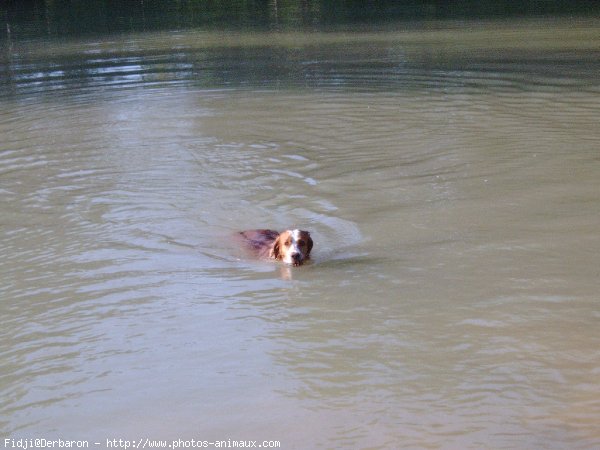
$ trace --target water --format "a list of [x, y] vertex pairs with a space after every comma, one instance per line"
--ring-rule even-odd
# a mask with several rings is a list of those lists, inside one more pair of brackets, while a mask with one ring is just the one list
[[[282, 448], [595, 448], [600, 446], [599, 236], [600, 144], [599, 28], [595, 22], [538, 21], [513, 24], [499, 23], [444, 24], [413, 31], [234, 33], [187, 31], [3, 42], [0, 123], [0, 310], [1, 318], [0, 427], [3, 437], [85, 439], [106, 446], [106, 439], [280, 440]], [[314, 262], [299, 269], [248, 259], [229, 237], [240, 228], [308, 228], [315, 239]]]

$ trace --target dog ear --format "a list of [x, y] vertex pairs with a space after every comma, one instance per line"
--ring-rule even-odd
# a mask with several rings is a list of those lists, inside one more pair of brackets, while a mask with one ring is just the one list
[[281, 259], [280, 244], [280, 235], [277, 237], [273, 243], [273, 249], [272, 247], [271, 252], [270, 256], [276, 259]]
[[306, 232], [307, 238], [307, 252], [306, 257], [308, 257], [309, 256], [313, 246], [313, 241], [311, 237], [309, 232]]

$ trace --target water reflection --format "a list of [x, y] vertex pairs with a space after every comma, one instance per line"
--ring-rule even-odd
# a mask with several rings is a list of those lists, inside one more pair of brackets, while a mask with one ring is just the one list
[[[537, 55], [548, 42], [526, 27], [520, 29], [520, 36], [500, 29], [493, 31], [516, 43], [524, 41], [521, 49], [506, 50], [487, 37], [485, 30], [475, 31], [484, 42], [481, 47], [466, 52], [460, 49], [460, 38], [473, 39], [472, 32], [456, 32], [452, 35], [437, 31], [390, 33], [372, 35], [319, 34], [299, 35], [243, 34], [223, 35], [191, 32], [141, 36], [133, 41], [116, 41], [101, 44], [90, 42], [83, 45], [59, 44], [57, 50], [48, 54], [27, 43], [12, 45], [5, 50], [7, 58], [0, 69], [3, 75], [3, 88], [21, 94], [52, 91], [59, 89], [92, 89], [97, 86], [122, 88], [140, 86], [190, 85], [203, 88], [232, 87], [293, 88], [389, 90], [426, 88], [458, 93], [484, 89], [506, 89], [595, 88], [598, 68], [598, 47], [566, 54], [559, 48], [540, 59]], [[556, 44], [566, 49], [590, 38], [594, 28], [583, 28], [583, 32], [572, 33], [573, 41], [561, 40]], [[440, 46], [439, 40], [451, 36], [457, 45]], [[425, 40], [425, 45], [417, 44], [418, 40]], [[373, 48], [372, 39], [379, 44]]]
[[334, 26], [362, 26], [366, 23], [388, 23], [392, 21], [404, 21], [408, 24], [437, 20], [476, 19], [555, 16], [593, 16], [599, 14], [598, 6], [584, 1], [549, 1], [545, 2], [523, 1], [518, 3], [501, 1], [463, 1], [449, 6], [442, 2], [423, 2], [415, 0], [406, 0], [399, 2], [384, 0], [375, 0], [366, 5], [360, 2], [343, 2], [328, 0], [261, 0], [249, 2], [240, 0], [231, 0], [225, 3], [202, 0], [183, 0], [173, 3], [166, 4], [160, 0], [147, 0], [133, 4], [126, 0], [112, 1], [109, 6], [103, 0], [87, 0], [85, 8], [65, 8], [62, 4], [46, 0], [30, 0], [18, 2], [3, 2], [0, 6], [0, 32], [16, 37], [85, 35], [95, 33], [115, 34], [121, 32], [153, 31], [205, 27], [212, 29], [216, 27], [230, 29], [315, 29]]

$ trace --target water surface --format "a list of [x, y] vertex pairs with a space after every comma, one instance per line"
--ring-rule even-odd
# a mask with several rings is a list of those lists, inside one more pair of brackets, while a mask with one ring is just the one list
[[[1, 317], [0, 428], [5, 436], [103, 440], [111, 438], [279, 440], [285, 448], [597, 448], [600, 444], [600, 333], [600, 256], [600, 141], [599, 28], [595, 22], [538, 21], [511, 25], [500, 23], [441, 24], [420, 30], [387, 29], [352, 33], [228, 33], [187, 31], [3, 42], [0, 93], [0, 311]], [[311, 230], [315, 243], [313, 263], [297, 269], [248, 259], [229, 239], [237, 229], [293, 226]]]

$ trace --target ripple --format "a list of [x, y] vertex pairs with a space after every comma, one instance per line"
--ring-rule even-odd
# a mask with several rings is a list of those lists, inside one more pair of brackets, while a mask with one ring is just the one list
[[[597, 88], [598, 50], [597, 40], [589, 38], [592, 47], [581, 51], [564, 50], [569, 41], [539, 36], [527, 26], [506, 34], [505, 38], [513, 44], [501, 46], [486, 36], [485, 30], [472, 30], [466, 34], [455, 30], [451, 33], [442, 30], [344, 34], [336, 33], [278, 34], [263, 33], [222, 35], [218, 33], [194, 32], [148, 34], [142, 37], [131, 36], [129, 40], [73, 45], [56, 42], [54, 51], [41, 55], [38, 48], [27, 43], [14, 45], [7, 65], [2, 66], [4, 85], [21, 94], [40, 94], [63, 90], [89, 91], [101, 86], [106, 89], [120, 89], [138, 87], [196, 86], [212, 88], [253, 86], [272, 89], [282, 86], [331, 90], [345, 89], [371, 91], [428, 89], [450, 93], [473, 92], [492, 89], [502, 91], [538, 90], [547, 91], [560, 89], [583, 90]], [[498, 36], [503, 33], [501, 27], [493, 30]], [[582, 44], [578, 39], [573, 45]]]

